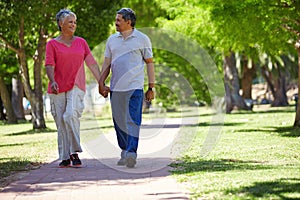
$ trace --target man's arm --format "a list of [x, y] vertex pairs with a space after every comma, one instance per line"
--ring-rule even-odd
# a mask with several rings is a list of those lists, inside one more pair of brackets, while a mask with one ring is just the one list
[[154, 89], [155, 83], [155, 71], [154, 67], [153, 58], [147, 58], [149, 59], [145, 59], [145, 62], [147, 66], [148, 85], [148, 89], [145, 95], [145, 97], [146, 101], [150, 101], [154, 99], [154, 93], [152, 89], [153, 87]]
[[109, 58], [105, 57], [102, 67], [100, 75], [99, 84], [99, 92], [102, 96], [106, 98], [108, 95], [109, 91], [110, 91], [108, 86], [105, 86], [105, 82], [107, 78], [110, 73], [111, 63], [111, 58]]

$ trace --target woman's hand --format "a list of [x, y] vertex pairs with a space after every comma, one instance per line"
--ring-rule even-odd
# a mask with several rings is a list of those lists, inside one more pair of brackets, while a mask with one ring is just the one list
[[51, 84], [51, 89], [52, 93], [57, 94], [59, 93], [59, 88], [57, 82], [53, 81]]

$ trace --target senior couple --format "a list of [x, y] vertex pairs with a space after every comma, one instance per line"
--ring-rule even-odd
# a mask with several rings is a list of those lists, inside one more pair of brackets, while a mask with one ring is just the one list
[[[112, 115], [115, 130], [120, 151], [120, 159], [116, 165], [123, 165], [132, 168], [136, 165], [140, 126], [141, 124], [143, 99], [150, 101], [154, 99], [153, 89], [155, 80], [152, 48], [150, 40], [146, 35], [135, 29], [136, 17], [134, 11], [129, 8], [123, 8], [116, 12], [115, 24], [117, 33], [110, 36], [107, 41], [104, 55], [105, 57], [101, 71], [91, 52], [90, 48], [85, 39], [74, 35], [76, 28], [76, 14], [67, 9], [63, 9], [58, 12], [56, 16], [57, 24], [60, 32], [59, 36], [48, 41], [46, 47], [46, 55], [45, 62], [46, 72], [49, 79], [48, 92], [50, 97], [51, 107], [51, 112], [56, 124], [58, 136], [58, 151], [60, 160], [59, 167], [80, 166], [82, 163], [78, 155], [82, 150], [80, 143], [80, 118], [84, 109], [85, 79], [84, 62], [92, 72], [99, 85], [99, 93], [104, 97], [110, 96]], [[146, 62], [148, 81], [148, 88], [144, 95], [144, 68]], [[110, 87], [106, 86], [105, 82], [111, 71], [112, 75], [110, 82]]]

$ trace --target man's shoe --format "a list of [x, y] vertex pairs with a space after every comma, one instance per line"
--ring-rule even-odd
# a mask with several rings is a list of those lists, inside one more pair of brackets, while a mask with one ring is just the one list
[[135, 166], [136, 162], [136, 158], [132, 157], [134, 156], [128, 156], [130, 157], [126, 157], [126, 166], [129, 168], [133, 168]]
[[125, 158], [121, 158], [117, 163], [117, 165], [122, 166], [126, 165], [126, 159]]
[[63, 160], [61, 161], [63, 162], [59, 163], [59, 167], [62, 168], [69, 167], [70, 165], [70, 159], [66, 159], [68, 160]]
[[79, 160], [78, 154], [74, 154], [70, 155], [70, 160], [72, 161], [72, 165], [75, 166], [81, 166], [81, 163], [82, 165], [80, 158]]

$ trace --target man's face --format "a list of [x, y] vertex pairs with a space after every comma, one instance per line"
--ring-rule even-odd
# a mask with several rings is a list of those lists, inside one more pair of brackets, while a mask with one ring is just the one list
[[129, 30], [133, 29], [132, 28], [131, 26], [131, 22], [130, 20], [126, 21], [123, 18], [121, 14], [117, 14], [116, 17], [115, 23], [116, 29], [118, 32], [123, 32]]

